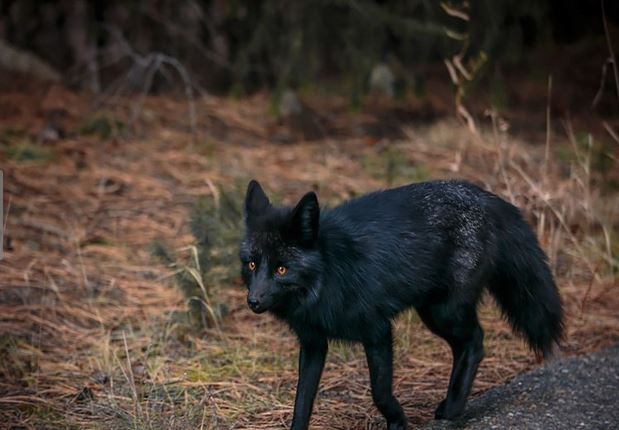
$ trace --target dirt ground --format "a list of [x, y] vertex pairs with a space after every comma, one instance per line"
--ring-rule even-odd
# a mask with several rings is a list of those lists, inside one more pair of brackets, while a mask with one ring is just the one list
[[[291, 203], [309, 189], [316, 190], [323, 204], [334, 204], [351, 196], [387, 186], [435, 178], [468, 178], [522, 207], [550, 258], [567, 311], [567, 335], [560, 354], [575, 355], [600, 349], [619, 340], [619, 297], [617, 293], [619, 193], [613, 185], [619, 146], [604, 130], [603, 121], [596, 122], [594, 136], [584, 123], [556, 120], [547, 142], [544, 118], [535, 117], [538, 140], [511, 133], [508, 120], [499, 116], [480, 117], [477, 135], [439, 107], [430, 121], [415, 121], [419, 105], [376, 100], [354, 113], [341, 99], [308, 100], [309, 118], [275, 119], [270, 113], [268, 96], [259, 94], [243, 100], [203, 97], [196, 100], [197, 134], [189, 129], [186, 101], [169, 97], [148, 96], [134, 121], [131, 116], [136, 100], [121, 100], [108, 110], [95, 106], [90, 97], [56, 87], [25, 91], [18, 88], [0, 93], [0, 163], [4, 173], [5, 253], [0, 265], [0, 428], [161, 428], [250, 429], [283, 428], [291, 419], [298, 353], [292, 333], [268, 315], [251, 314], [237, 276], [212, 286], [216, 299], [229, 309], [218, 327], [197, 331], [177, 317], [186, 309], [185, 299], [174, 285], [171, 271], [152, 256], [148, 246], [159, 239], [178, 249], [194, 243], [188, 227], [188, 211], [199, 196], [213, 199], [220, 189], [240, 190], [250, 178], [258, 178], [278, 202]], [[411, 311], [396, 320], [395, 390], [413, 427], [428, 422], [447, 388], [451, 356], [445, 343], [432, 335]], [[384, 429], [384, 421], [372, 405], [365, 359], [358, 345], [332, 345], [311, 424], [316, 429]], [[537, 366], [534, 357], [511, 331], [489, 299], [480, 307], [487, 354], [474, 385], [474, 396]]]

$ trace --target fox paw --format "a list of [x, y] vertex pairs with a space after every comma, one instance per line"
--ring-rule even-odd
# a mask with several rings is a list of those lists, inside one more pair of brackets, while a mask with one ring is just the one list
[[397, 421], [399, 422], [394, 422], [388, 423], [388, 430], [406, 430], [407, 428], [406, 422], [404, 421]]
[[463, 406], [461, 407], [454, 406], [452, 405], [448, 406], [445, 398], [440, 403], [435, 412], [435, 419], [441, 419], [452, 420], [458, 417], [463, 411]]

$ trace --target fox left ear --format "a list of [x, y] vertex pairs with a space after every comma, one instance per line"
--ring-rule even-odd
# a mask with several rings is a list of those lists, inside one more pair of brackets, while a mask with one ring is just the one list
[[248, 185], [245, 202], [245, 214], [247, 219], [258, 214], [262, 213], [270, 206], [270, 202], [264, 191], [259, 183], [255, 180], [251, 180]]
[[320, 209], [317, 197], [314, 192], [310, 192], [304, 195], [292, 211], [291, 220], [292, 233], [300, 240], [302, 244], [309, 245], [313, 244], [318, 239], [319, 221]]

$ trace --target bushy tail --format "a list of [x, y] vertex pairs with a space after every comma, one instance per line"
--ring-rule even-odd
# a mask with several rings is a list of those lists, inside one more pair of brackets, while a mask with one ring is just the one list
[[544, 253], [541, 249], [536, 238], [528, 225], [523, 219], [518, 209], [511, 205], [506, 204], [500, 208], [498, 220], [499, 228], [498, 241], [499, 249], [493, 276], [488, 285], [490, 291], [497, 301], [513, 329], [525, 338], [538, 357], [546, 358], [551, 354], [554, 345], [559, 343], [563, 336], [563, 312], [560, 298]]

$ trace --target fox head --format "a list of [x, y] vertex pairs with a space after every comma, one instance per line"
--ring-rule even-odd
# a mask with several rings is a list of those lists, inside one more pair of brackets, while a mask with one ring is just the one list
[[306, 193], [294, 208], [280, 207], [273, 206], [257, 181], [253, 180], [248, 185], [245, 202], [246, 235], [241, 244], [240, 257], [242, 265], [241, 274], [248, 291], [247, 301], [250, 308], [256, 313], [299, 305], [317, 296], [317, 290], [321, 268], [321, 260], [318, 243], [320, 208], [315, 192]]

